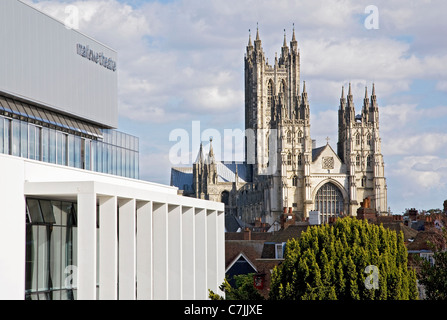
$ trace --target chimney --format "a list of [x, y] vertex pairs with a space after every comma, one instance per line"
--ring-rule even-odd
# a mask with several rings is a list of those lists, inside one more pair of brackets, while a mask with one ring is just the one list
[[251, 239], [251, 232], [249, 228], [246, 228], [244, 231], [244, 240], [246, 240], [250, 241]]
[[410, 221], [416, 221], [417, 219], [418, 211], [414, 208], [410, 209], [408, 212]]

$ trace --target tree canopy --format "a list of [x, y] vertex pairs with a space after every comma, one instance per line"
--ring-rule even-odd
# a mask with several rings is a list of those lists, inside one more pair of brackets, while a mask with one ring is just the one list
[[417, 299], [416, 272], [407, 265], [408, 257], [403, 234], [385, 228], [381, 225], [370, 224], [365, 220], [360, 220], [350, 217], [337, 220], [333, 225], [322, 225], [309, 227], [299, 238], [289, 240], [286, 245], [284, 262], [273, 270], [270, 294], [269, 299], [292, 300], [395, 300]]

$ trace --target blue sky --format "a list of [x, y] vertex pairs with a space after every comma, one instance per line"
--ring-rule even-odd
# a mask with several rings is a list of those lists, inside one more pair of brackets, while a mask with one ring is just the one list
[[[192, 121], [200, 121], [201, 130], [215, 129], [223, 133], [223, 129], [244, 129], [244, 56], [250, 28], [253, 36], [258, 22], [263, 48], [270, 62], [274, 61], [275, 52], [280, 52], [285, 28], [289, 42], [294, 24], [301, 55], [301, 81], [305, 80], [311, 107], [311, 134], [320, 146], [328, 135], [332, 146], [336, 150], [337, 128], [337, 113], [342, 86], [352, 83], [356, 108], [359, 114], [363, 100], [365, 85], [370, 90], [374, 81], [379, 104], [382, 145], [388, 188], [388, 204], [392, 212], [399, 213], [412, 206], [418, 209], [441, 208], [443, 201], [447, 199], [447, 105], [447, 21], [444, 17], [447, 7], [447, 2], [441, 0], [413, 1], [392, 0], [388, 1], [322, 0], [309, 1], [289, 0], [270, 1], [264, 0], [183, 0], [155, 1], [131, 0], [70, 0], [36, 1], [27, 0], [40, 9], [64, 21], [66, 4], [75, 4], [80, 10], [80, 31], [116, 49], [119, 55], [119, 130], [140, 136], [141, 179], [169, 184], [171, 162], [168, 153], [175, 143], [169, 140], [170, 133], [177, 128], [191, 132]], [[364, 9], [371, 4], [378, 8], [379, 29], [367, 29], [364, 24], [367, 14]], [[200, 141], [190, 141], [192, 160]]]

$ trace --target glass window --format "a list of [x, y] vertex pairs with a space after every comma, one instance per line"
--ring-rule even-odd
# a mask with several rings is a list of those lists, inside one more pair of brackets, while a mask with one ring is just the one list
[[85, 156], [85, 169], [87, 170], [91, 170], [91, 140], [87, 140], [86, 138], [85, 143], [85, 152], [84, 150]]
[[58, 131], [56, 134], [56, 163], [60, 165], [65, 165], [64, 161], [63, 160], [63, 149], [64, 139], [64, 135], [63, 133]]
[[2, 117], [0, 117], [0, 153], [4, 153], [4, 118]]
[[30, 212], [35, 216], [37, 211], [43, 213], [44, 219], [41, 219], [39, 225], [32, 219], [27, 219], [26, 234], [25, 289], [25, 299], [30, 300], [34, 299], [47, 300], [76, 299], [76, 288], [73, 284], [73, 272], [76, 271], [77, 261], [77, 236], [75, 203], [68, 202], [28, 199], [26, 201]]
[[48, 224], [53, 224], [56, 222], [55, 219], [53, 212], [53, 206], [50, 201], [44, 200], [39, 200], [42, 212], [44, 218], [44, 222]]
[[77, 136], [74, 136], [74, 167], [76, 168], [80, 168], [82, 167], [81, 156], [81, 138]]
[[42, 151], [41, 153], [42, 147], [42, 128], [38, 127], [36, 127], [36, 145], [35, 143], [36, 151], [36, 160], [41, 160], [42, 158]]
[[72, 135], [68, 135], [68, 164], [70, 167], [74, 167], [75, 165], [75, 155], [74, 148], [75, 150], [74, 136]]
[[26, 122], [21, 122], [21, 145], [21, 157], [28, 158], [28, 123]]
[[32, 125], [29, 125], [28, 150], [28, 155], [29, 159], [36, 160], [36, 127]]
[[49, 162], [49, 129], [47, 128], [42, 128], [41, 135], [42, 133], [42, 161], [47, 162]]
[[123, 160], [122, 162], [123, 157], [122, 156], [124, 149], [120, 148], [114, 147], [116, 155], [116, 171], [115, 171], [117, 175], [122, 176], [120, 175], [125, 175], [125, 171], [123, 171]]
[[4, 126], [4, 153], [6, 154], [10, 154], [11, 138], [11, 120], [9, 119], [5, 119]]
[[21, 131], [20, 121], [18, 120], [13, 120], [12, 123], [12, 155], [15, 156], [20, 156], [20, 129]]
[[56, 156], [57, 152], [56, 151], [56, 131], [54, 130], [49, 130], [49, 162], [55, 164], [56, 162]]
[[48, 268], [49, 248], [48, 235], [47, 231], [50, 229], [45, 225], [37, 225], [38, 235], [38, 256], [37, 260], [38, 270], [37, 276], [38, 284], [37, 289], [40, 291], [49, 290], [49, 272]]
[[27, 202], [27, 206], [30, 219], [33, 224], [39, 223], [43, 223], [43, 221], [41, 209], [38, 200], [30, 199], [28, 199]]

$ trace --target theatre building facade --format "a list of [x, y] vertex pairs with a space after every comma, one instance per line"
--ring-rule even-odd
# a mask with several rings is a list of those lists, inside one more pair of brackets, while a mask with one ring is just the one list
[[220, 294], [219, 285], [224, 281], [224, 207], [221, 203], [179, 196], [177, 188], [139, 180], [139, 138], [117, 131], [118, 121], [117, 75], [119, 68], [117, 52], [19, 0], [1, 0], [0, 6], [0, 157], [0, 299], [64, 300], [119, 299], [208, 299], [208, 288]]

